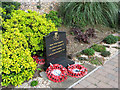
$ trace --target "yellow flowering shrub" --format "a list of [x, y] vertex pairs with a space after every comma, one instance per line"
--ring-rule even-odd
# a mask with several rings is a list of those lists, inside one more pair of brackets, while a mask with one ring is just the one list
[[2, 51], [1, 53], [2, 49], [1, 47], [2, 47], [1, 41], [2, 37], [2, 30], [1, 26], [2, 28], [2, 23], [3, 19], [1, 15], [2, 15], [3, 10], [0, 6], [0, 75], [2, 71], [2, 67], [1, 63], [2, 63], [1, 55]]
[[2, 72], [2, 60], [1, 56], [2, 54], [1, 55], [2, 51], [2, 45], [1, 41], [2, 37], [2, 30], [0, 30], [0, 75]]
[[3, 14], [6, 14], [5, 9], [0, 7], [0, 26], [2, 26], [2, 23], [4, 20], [2, 17]]
[[19, 31], [24, 34], [27, 40], [28, 44], [29, 47], [32, 54], [32, 55], [35, 54], [42, 55], [42, 53], [38, 53], [44, 50], [43, 39], [43, 37], [47, 35], [51, 32], [53, 31], [57, 31], [57, 27], [56, 29], [54, 22], [53, 24], [51, 20], [48, 21], [45, 17], [46, 17], [45, 13], [44, 15], [38, 15], [40, 14], [35, 11], [28, 10], [27, 12], [20, 10], [16, 10], [12, 12], [11, 15], [12, 15], [11, 19], [7, 19], [7, 20], [3, 22], [3, 27], [4, 31], [2, 32], [15, 32], [11, 30], [13, 29], [11, 28], [18, 28]]
[[36, 65], [38, 65], [34, 62], [32, 56], [31, 58], [31, 53], [28, 47], [28, 43], [25, 36], [21, 33], [20, 32], [18, 29], [19, 28], [11, 28], [11, 31], [15, 31], [11, 33], [12, 32], [7, 32], [3, 33], [2, 38], [2, 80], [1, 85], [4, 86], [13, 85], [15, 86], [20, 85], [26, 80], [28, 80], [33, 77], [34, 72], [36, 68]]

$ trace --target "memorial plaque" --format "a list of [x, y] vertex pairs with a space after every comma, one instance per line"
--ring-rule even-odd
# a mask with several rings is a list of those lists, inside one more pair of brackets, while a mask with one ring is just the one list
[[53, 32], [49, 34], [49, 35], [44, 38], [45, 42], [45, 61], [46, 63], [45, 64], [47, 67], [51, 64], [49, 63], [56, 64], [60, 64], [64, 66], [65, 67], [67, 67], [69, 63], [70, 66], [70, 64], [74, 64], [74, 62], [70, 60], [66, 57], [66, 33], [64, 32]]

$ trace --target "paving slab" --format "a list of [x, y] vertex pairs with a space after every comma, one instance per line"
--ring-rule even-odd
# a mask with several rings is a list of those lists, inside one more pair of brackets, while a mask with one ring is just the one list
[[[74, 84], [75, 83], [79, 80], [83, 78], [82, 76], [82, 78], [78, 78], [68, 77], [68, 79], [63, 82], [59, 83], [57, 83], [51, 82], [50, 87], [53, 88], [67, 88]], [[96, 67], [93, 66], [86, 63], [85, 62], [84, 67], [86, 67], [88, 71], [88, 74], [96, 68]], [[89, 82], [85, 82], [89, 85], [90, 83]], [[83, 85], [79, 87], [84, 87], [84, 85]], [[77, 87], [77, 86], [76, 85], [76, 87]]]
[[[97, 70], [88, 77], [83, 80], [80, 82], [78, 83], [80, 84], [75, 84], [77, 85], [72, 88], [75, 88], [77, 86], [77, 88], [81, 87], [80, 88], [83, 86], [84, 82], [89, 81], [90, 85], [86, 86], [88, 85], [84, 86], [84, 88], [118, 88], [118, 69], [119, 71], [118, 67], [119, 69], [118, 64], [118, 60], [120, 57], [120, 53], [114, 57], [107, 62], [104, 64], [106, 65], [104, 65]], [[93, 83], [96, 82], [98, 83]]]

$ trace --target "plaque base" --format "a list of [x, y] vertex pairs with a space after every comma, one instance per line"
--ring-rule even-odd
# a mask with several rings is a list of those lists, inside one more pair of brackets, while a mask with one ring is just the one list
[[68, 63], [70, 65], [75, 63], [76, 62], [72, 61], [69, 59], [65, 57], [60, 57], [62, 58], [55, 58], [57, 59], [50, 61], [52, 62], [48, 62], [45, 64], [45, 68], [43, 69], [47, 69], [48, 66], [49, 68], [50, 63], [53, 64], [60, 64], [66, 68], [68, 67]]

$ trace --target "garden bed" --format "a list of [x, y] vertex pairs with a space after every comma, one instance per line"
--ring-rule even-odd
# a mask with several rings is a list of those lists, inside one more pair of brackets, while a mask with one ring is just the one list
[[[103, 45], [106, 46], [106, 50], [109, 51], [110, 51], [111, 55], [110, 53], [110, 56], [105, 57], [101, 56], [100, 52], [95, 52], [95, 53], [92, 57], [96, 56], [102, 58], [104, 58], [104, 60], [103, 64], [99, 65], [92, 64], [88, 61], [82, 61], [82, 62], [76, 59], [77, 60], [72, 59], [76, 62], [74, 63], [81, 64], [85, 67], [87, 68], [88, 72], [88, 74], [87, 75], [83, 77], [78, 79], [78, 78], [69, 77], [68, 75], [68, 79], [63, 82], [59, 83], [56, 83], [49, 80], [48, 79], [44, 70], [42, 73], [42, 77], [36, 76], [36, 77], [32, 79], [27, 82], [25, 82], [22, 86], [21, 84], [20, 88], [26, 87], [25, 88], [46, 88], [44, 87], [49, 88], [67, 88], [72, 86], [73, 84], [78, 82], [82, 79], [88, 76], [93, 72], [99, 68], [100, 66], [104, 65], [104, 63], [113, 58], [113, 56], [117, 55], [119, 53], [119, 49], [113, 47], [120, 47], [120, 41], [116, 41], [118, 42], [114, 44], [105, 44], [104, 42], [100, 42], [99, 45]], [[34, 87], [31, 87], [30, 84], [30, 83], [32, 80], [36, 80], [40, 81], [38, 85]], [[90, 56], [84, 55], [80, 55], [86, 57], [90, 58], [88, 57]], [[38, 64], [38, 67], [40, 67], [42, 68], [41, 64], [40, 66]], [[15, 87], [18, 88], [20, 87]]]
[[[71, 55], [70, 56], [72, 55], [73, 56], [77, 53], [91, 46], [96, 43], [100, 43], [104, 38], [110, 34], [112, 33], [109, 31], [112, 31], [110, 28], [99, 25], [97, 25], [94, 27], [96, 31], [96, 34], [97, 38], [93, 39], [95, 38], [90, 38], [90, 42], [92, 43], [89, 44], [81, 43], [77, 41], [74, 40], [74, 37], [76, 36], [71, 35], [70, 32], [70, 28], [69, 27], [61, 26], [59, 29], [59, 31], [65, 31], [67, 35], [68, 42], [67, 47], [67, 55]], [[90, 26], [85, 27], [88, 28], [90, 28]]]
[[[119, 49], [117, 49], [120, 48], [119, 42], [120, 44], [119, 40], [117, 43], [111, 45], [108, 45], [107, 43], [106, 51], [109, 51], [110, 53], [110, 55], [106, 57], [102, 56], [101, 53], [102, 52], [96, 52], [95, 50], [95, 54], [92, 56], [91, 57], [95, 57], [99, 58], [97, 63], [96, 64], [92, 64], [95, 62], [91, 63], [90, 60], [81, 60], [77, 59], [80, 57], [75, 56], [77, 57], [73, 57], [73, 60], [79, 63], [81, 63], [85, 64], [86, 63], [96, 67], [104, 65], [105, 62], [109, 60], [111, 60], [109, 59], [117, 53], [119, 53]], [[79, 56], [82, 57], [89, 59], [90, 57], [91, 56], [88, 56], [83, 54]], [[101, 42], [100, 46], [101, 45], [106, 45], [105, 43]], [[117, 48], [114, 47], [119, 47]], [[109, 46], [109, 48], [107, 47]], [[99, 63], [100, 62], [102, 63]]]
[[[44, 77], [40, 78], [42, 77], [37, 77], [32, 79], [27, 82], [23, 83], [20, 87], [15, 87], [18, 88], [69, 88], [70, 87], [84, 78], [88, 76], [98, 69], [100, 66], [96, 66], [91, 64], [87, 62], [86, 62], [82, 65], [85, 66], [87, 68], [88, 72], [88, 74], [87, 75], [83, 77], [78, 79], [78, 78], [69, 77], [68, 75], [68, 79], [63, 82], [59, 83], [55, 83], [49, 80], [48, 79], [45, 73], [46, 72], [43, 72], [44, 74], [43, 73]], [[106, 61], [105, 62], [113, 58], [113, 56], [117, 55], [119, 53], [118, 50], [119, 49], [114, 49], [115, 51], [109, 56], [111, 57], [106, 57], [105, 59]], [[37, 86], [33, 87], [30, 86], [30, 82], [33, 80], [38, 80], [39, 82], [39, 84]], [[77, 61], [76, 63], [78, 63]]]

